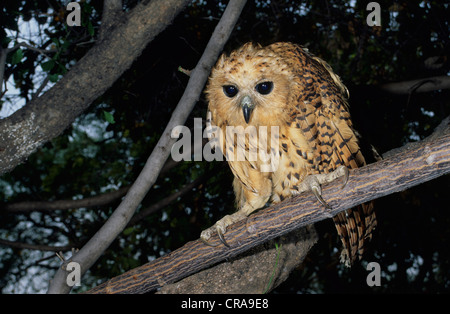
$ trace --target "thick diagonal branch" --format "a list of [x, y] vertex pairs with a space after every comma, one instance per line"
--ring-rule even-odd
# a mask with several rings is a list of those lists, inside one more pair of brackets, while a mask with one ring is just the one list
[[[297, 229], [327, 218], [347, 209], [368, 201], [407, 189], [446, 174], [450, 172], [450, 118], [447, 118], [430, 138], [420, 142], [408, 144], [385, 155], [387, 159], [351, 171], [350, 178], [345, 188], [340, 188], [341, 182], [334, 181], [323, 188], [323, 193], [333, 210], [325, 210], [311, 193], [304, 193], [251, 215], [247, 220], [236, 223], [228, 227], [226, 239], [231, 248], [221, 245], [214, 247], [204, 245], [202, 241], [198, 240], [190, 242], [178, 249], [158, 259], [120, 275], [89, 291], [93, 293], [145, 293], [181, 279], [226, 259], [231, 258], [269, 240], [284, 235]], [[210, 240], [211, 244], [219, 243], [219, 239], [216, 237]]]

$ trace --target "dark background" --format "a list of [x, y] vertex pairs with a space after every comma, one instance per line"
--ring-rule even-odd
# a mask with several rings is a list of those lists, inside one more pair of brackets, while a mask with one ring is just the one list
[[[146, 49], [129, 70], [62, 135], [49, 142], [13, 171], [0, 177], [0, 238], [18, 243], [81, 246], [95, 233], [118, 205], [118, 200], [106, 206], [58, 211], [36, 211], [25, 214], [12, 214], [1, 210], [2, 204], [23, 201], [73, 199], [102, 194], [133, 183], [166, 125], [189, 80], [178, 68], [193, 69], [200, 57], [226, 5], [226, 1], [194, 1]], [[382, 84], [449, 74], [449, 29], [450, 5], [448, 1], [380, 1], [382, 27], [369, 27], [366, 22], [368, 1], [317, 1], [249, 0], [225, 49], [229, 51], [249, 41], [269, 44], [278, 41], [291, 41], [307, 47], [310, 51], [328, 62], [349, 88], [351, 112], [354, 124], [367, 143], [371, 143], [381, 153], [428, 136], [444, 117], [450, 114], [449, 89], [422, 93], [391, 94], [382, 90]], [[409, 190], [376, 200], [378, 227], [365, 259], [350, 270], [339, 264], [339, 243], [331, 219], [316, 224], [320, 239], [305, 262], [274, 293], [405, 293], [446, 293], [450, 287], [450, 244], [449, 179], [447, 175]], [[182, 162], [162, 174], [143, 202], [142, 209], [162, 200], [197, 178], [202, 178], [201, 184], [170, 204], [125, 230], [91, 269], [78, 292], [167, 253], [198, 237], [201, 231], [235, 209], [231, 173], [223, 162]], [[23, 57], [13, 54], [8, 57], [5, 75], [13, 79], [19, 95], [4, 95], [0, 106], [14, 109], [19, 100], [29, 101], [40, 84], [37, 78], [48, 76], [55, 81], [92, 47], [100, 22], [102, 1], [82, 1], [82, 27], [70, 28], [65, 24], [64, 2], [50, 1], [4, 1], [0, 6], [0, 36], [3, 48], [16, 39], [10, 33], [29, 20], [38, 22], [42, 48], [60, 47], [61, 53], [51, 56], [53, 67], [46, 56], [23, 48]], [[44, 292], [48, 281], [60, 264], [53, 252], [23, 249], [13, 246], [0, 246], [0, 292]], [[379, 262], [382, 272], [381, 287], [367, 287], [365, 264], [373, 261]], [[207, 105], [203, 95], [185, 125], [193, 127], [193, 117], [205, 118]], [[133, 8], [137, 1], [123, 1], [126, 8]]]

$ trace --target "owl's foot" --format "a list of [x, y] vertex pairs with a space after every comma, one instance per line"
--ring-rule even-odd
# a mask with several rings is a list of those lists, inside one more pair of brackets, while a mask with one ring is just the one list
[[321, 184], [332, 182], [338, 178], [343, 177], [343, 183], [340, 189], [344, 188], [348, 181], [349, 173], [349, 169], [345, 166], [340, 166], [334, 171], [329, 173], [323, 174], [316, 174], [307, 176], [303, 182], [301, 187], [299, 187], [300, 192], [307, 191], [311, 190], [321, 204], [328, 209], [331, 209], [331, 206], [323, 199], [322, 195]]
[[220, 240], [225, 246], [230, 247], [226, 241], [223, 235], [225, 234], [227, 226], [228, 226], [236, 222], [246, 218], [247, 216], [243, 211], [239, 211], [231, 215], [227, 215], [218, 221], [211, 227], [203, 231], [200, 236], [200, 240], [207, 245], [215, 247], [219, 245], [219, 243], [215, 244], [208, 242], [214, 232], [217, 232]]

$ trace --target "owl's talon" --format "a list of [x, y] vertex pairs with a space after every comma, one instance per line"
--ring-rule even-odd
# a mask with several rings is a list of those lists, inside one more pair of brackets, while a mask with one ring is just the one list
[[211, 237], [214, 230], [217, 234], [221, 243], [227, 247], [230, 248], [229, 244], [226, 241], [224, 237], [224, 232], [225, 234], [226, 230], [227, 223], [229, 223], [227, 219], [223, 219], [218, 221], [215, 225], [203, 231], [202, 232], [200, 236], [200, 240], [205, 244], [212, 247], [216, 247], [220, 245], [220, 243], [214, 244], [210, 243], [209, 240]]
[[[210, 229], [204, 230], [201, 234], [200, 239], [204, 244], [213, 247], [217, 247], [221, 243], [213, 244], [208, 241], [211, 236], [210, 231], [211, 227]], [[220, 242], [227, 247], [230, 248], [229, 244], [227, 243], [225, 239], [222, 231], [218, 228], [215, 229], [218, 235]]]
[[206, 245], [213, 247], [215, 247], [219, 245], [219, 243], [215, 244], [210, 243], [209, 240], [211, 237], [213, 231], [215, 230], [214, 227], [214, 226], [202, 231], [200, 236], [200, 240]]
[[323, 198], [321, 194], [321, 190], [314, 186], [310, 188], [317, 199], [324, 207], [328, 209], [332, 209], [332, 208]]
[[224, 237], [228, 226], [247, 217], [247, 215], [241, 211], [239, 211], [231, 215], [227, 215], [218, 221], [211, 227], [201, 232], [200, 238], [202, 242], [209, 246], [213, 246], [214, 247], [220, 245], [218, 244], [214, 245], [210, 244], [208, 240], [211, 238], [213, 232], [215, 231], [217, 234], [221, 243], [230, 249], [230, 245], [227, 242]]
[[218, 229], [217, 228], [217, 233], [221, 242], [227, 247], [230, 248], [229, 244], [226, 241], [224, 237], [222, 232]]
[[322, 195], [321, 184], [328, 183], [333, 181], [338, 178], [343, 177], [343, 183], [340, 189], [343, 189], [347, 184], [349, 177], [349, 169], [345, 166], [340, 166], [334, 171], [329, 173], [323, 174], [313, 174], [306, 177], [303, 183], [304, 185], [300, 191], [311, 190], [317, 199], [325, 208], [329, 209], [333, 208], [323, 199]]
[[322, 192], [319, 180], [323, 176], [319, 175], [310, 175], [302, 182], [306, 185], [304, 189], [304, 190], [308, 190], [312, 191], [316, 198], [325, 208], [330, 209], [331, 209], [331, 206], [324, 200], [322, 196]]
[[342, 190], [347, 184], [349, 179], [349, 169], [345, 166], [341, 166], [338, 170], [339, 172], [343, 172], [342, 177], [343, 175], [343, 183], [341, 187]]
[[200, 239], [205, 245], [213, 247], [216, 247], [220, 244], [212, 244], [206, 240], [201, 237], [200, 238]]

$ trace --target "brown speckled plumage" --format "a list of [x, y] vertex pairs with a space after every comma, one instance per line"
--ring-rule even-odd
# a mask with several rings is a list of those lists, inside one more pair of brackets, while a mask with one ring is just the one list
[[[272, 172], [260, 171], [264, 161], [248, 159], [248, 153], [243, 161], [228, 161], [235, 178], [233, 185], [236, 195], [239, 217], [241, 219], [268, 203], [276, 203], [302, 191], [299, 187], [307, 176], [332, 172], [343, 165], [351, 169], [363, 166], [365, 162], [352, 126], [347, 103], [347, 89], [328, 64], [309, 53], [306, 49], [291, 43], [277, 43], [264, 47], [249, 43], [232, 52], [229, 56], [224, 55], [220, 58], [212, 72], [206, 91], [211, 115], [211, 123], [219, 127], [226, 135], [226, 126], [267, 126], [278, 126], [279, 134], [274, 135], [269, 132], [268, 138], [275, 135], [279, 142], [278, 152], [279, 162], [278, 167]], [[344, 262], [349, 265], [362, 255], [364, 248], [364, 242], [371, 237], [376, 220], [372, 202], [341, 213], [333, 218], [344, 247], [342, 255]], [[226, 140], [221, 140], [220, 146], [225, 155], [234, 153], [237, 144], [227, 146]], [[243, 102], [251, 102], [251, 114], [247, 123], [243, 114]], [[269, 81], [271, 89], [267, 94], [258, 91], [257, 85]], [[233, 86], [238, 92], [230, 97], [223, 89], [227, 86]], [[252, 145], [248, 138], [243, 145], [247, 151]], [[233, 219], [225, 223], [227, 225], [238, 219]]]

